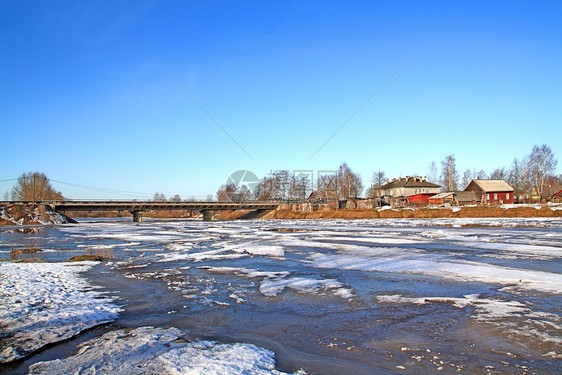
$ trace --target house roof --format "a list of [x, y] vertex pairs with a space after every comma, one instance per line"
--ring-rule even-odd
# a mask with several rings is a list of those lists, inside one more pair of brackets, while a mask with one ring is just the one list
[[471, 191], [461, 191], [453, 193], [459, 202], [467, 202], [480, 201], [480, 200], [475, 192]]
[[317, 199], [337, 199], [337, 194], [333, 191], [312, 191], [310, 195], [309, 194], [309, 199], [313, 198], [314, 197]]
[[438, 188], [441, 186], [436, 184], [429, 182], [423, 178], [419, 177], [407, 177], [405, 178], [400, 178], [390, 182], [386, 184], [381, 187], [383, 189], [391, 189], [405, 187], [415, 187]]
[[430, 199], [444, 199], [453, 196], [460, 202], [467, 202], [478, 201], [480, 200], [475, 192], [471, 191], [457, 191], [455, 192], [445, 192], [437, 194], [429, 198]]
[[429, 197], [429, 199], [443, 199], [448, 197], [454, 194], [452, 193], [454, 192], [443, 192], [445, 193], [440, 193], [433, 196]]
[[549, 198], [558, 193], [561, 191], [562, 191], [562, 184], [553, 184], [551, 185], [545, 186], [543, 190], [543, 196]]
[[467, 190], [470, 185], [475, 184], [481, 191], [486, 192], [511, 192], [515, 190], [507, 183], [503, 180], [474, 180], [468, 185]]

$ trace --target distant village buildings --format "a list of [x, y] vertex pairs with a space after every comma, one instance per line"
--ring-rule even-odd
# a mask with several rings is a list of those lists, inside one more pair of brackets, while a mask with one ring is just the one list
[[545, 199], [551, 202], [558, 202], [558, 203], [562, 202], [562, 184], [553, 183], [555, 184], [549, 184], [544, 187], [542, 193], [542, 198], [538, 193], [535, 187], [532, 188], [531, 197], [532, 199], [537, 200]]
[[[335, 191], [312, 191], [305, 202], [293, 205], [293, 209], [299, 211], [310, 211], [336, 209], [370, 209], [383, 206], [389, 206], [393, 208], [433, 206], [437, 207], [514, 204], [515, 200], [515, 191], [506, 181], [495, 179], [476, 179], [471, 181], [464, 191], [441, 192], [441, 186], [437, 184], [427, 181], [426, 177], [416, 176], [408, 176], [387, 180], [386, 184], [374, 189], [374, 197], [369, 198], [349, 197], [345, 199], [339, 199]], [[543, 189], [543, 196], [553, 202], [562, 202], [562, 184], [550, 184]]]
[[309, 203], [326, 204], [335, 203], [337, 200], [337, 194], [333, 191], [321, 191], [315, 190], [317, 191], [312, 191], [307, 200]]
[[550, 201], [553, 202], [561, 203], [562, 201], [562, 184], [550, 184], [544, 188], [543, 195], [545, 197]]

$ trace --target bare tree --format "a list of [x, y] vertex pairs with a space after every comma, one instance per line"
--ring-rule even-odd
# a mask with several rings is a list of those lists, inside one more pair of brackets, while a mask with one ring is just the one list
[[490, 175], [490, 179], [497, 180], [505, 180], [508, 178], [508, 174], [506, 169], [505, 167], [502, 167], [494, 169]]
[[237, 188], [235, 184], [228, 184], [226, 185], [222, 185], [219, 189], [216, 194], [218, 202], [229, 202], [233, 201], [231, 199], [236, 192]]
[[487, 174], [484, 170], [479, 170], [481, 171], [476, 172], [476, 170], [474, 170], [473, 177], [473, 179], [488, 179], [488, 175]]
[[227, 184], [220, 187], [216, 195], [219, 202], [230, 202], [239, 203], [251, 200], [253, 199], [252, 193], [248, 187], [244, 184], [238, 186], [234, 184]]
[[360, 175], [354, 172], [348, 167], [346, 163], [342, 163], [339, 168], [336, 177], [337, 194], [339, 199], [346, 199], [350, 197], [358, 197], [362, 194], [363, 187]]
[[257, 186], [254, 193], [257, 200], [262, 201], [268, 201], [272, 200], [277, 199], [277, 191], [276, 182], [273, 177], [265, 177], [260, 180]]
[[166, 198], [164, 194], [156, 192], [154, 195], [153, 200], [155, 202], [166, 202]]
[[291, 175], [290, 194], [289, 193], [290, 199], [300, 200], [304, 200], [311, 191], [311, 182], [309, 176], [306, 174], [301, 174], [297, 175]]
[[273, 177], [275, 182], [275, 186], [277, 191], [276, 194], [280, 199], [284, 200], [288, 198], [290, 193], [290, 189], [291, 175], [289, 171], [284, 170], [280, 170], [273, 173]]
[[453, 154], [447, 156], [441, 163], [442, 167], [441, 181], [443, 188], [445, 192], [449, 192], [456, 191], [457, 189], [459, 178], [458, 173], [456, 169], [455, 163], [455, 159]]
[[508, 182], [514, 189], [515, 195], [518, 196], [524, 193], [523, 182], [523, 167], [521, 162], [516, 158], [514, 159], [508, 173]]
[[169, 203], [170, 202], [178, 203], [182, 201], [182, 200], [179, 194], [175, 194], [174, 196], [169, 199]]
[[372, 183], [374, 185], [378, 187], [382, 186], [386, 184], [386, 175], [384, 171], [379, 170], [373, 174]]
[[366, 197], [371, 198], [379, 197], [381, 194], [381, 187], [386, 184], [386, 176], [384, 171], [378, 170], [380, 171], [378, 171], [374, 173], [371, 181], [371, 185], [366, 191]]
[[433, 183], [437, 183], [438, 181], [438, 172], [435, 162], [431, 162], [428, 167], [428, 181]]
[[322, 191], [330, 191], [335, 192], [336, 190], [336, 174], [326, 174], [318, 177], [317, 186], [317, 190]]
[[531, 153], [528, 157], [529, 171], [531, 179], [530, 179], [533, 186], [540, 201], [543, 201], [543, 193], [545, 182], [548, 176], [554, 174], [557, 164], [557, 160], [548, 145], [544, 144], [541, 146], [534, 146]]
[[285, 170], [273, 172], [270, 176], [262, 178], [254, 191], [254, 197], [258, 200], [262, 201], [279, 200], [284, 200], [289, 198], [292, 194], [296, 192], [298, 183], [293, 178], [290, 172]]
[[16, 185], [12, 188], [11, 195], [11, 200], [30, 201], [55, 200], [63, 200], [64, 198], [60, 192], [55, 190], [51, 185], [49, 180], [45, 174], [37, 172], [23, 173], [17, 180]]
[[464, 188], [468, 187], [468, 186], [473, 179], [470, 169], [468, 169], [463, 173], [462, 182], [462, 188]]

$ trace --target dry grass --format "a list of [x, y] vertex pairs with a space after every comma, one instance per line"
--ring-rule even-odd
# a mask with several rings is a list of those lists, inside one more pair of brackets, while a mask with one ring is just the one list
[[16, 260], [13, 262], [18, 263], [46, 263], [49, 261], [39, 258], [27, 258], [29, 259]]
[[105, 248], [98, 248], [96, 249], [90, 249], [88, 254], [84, 254], [76, 256], [70, 257], [67, 261], [71, 262], [86, 261], [106, 261], [114, 259], [113, 250]]
[[19, 260], [27, 254], [34, 254], [38, 252], [43, 251], [33, 242], [32, 242], [23, 248], [12, 249], [10, 252], [10, 259], [13, 260]]
[[389, 218], [475, 218], [498, 217], [562, 217], [562, 210], [554, 211], [547, 207], [543, 207], [539, 210], [532, 207], [520, 207], [508, 209], [504, 209], [500, 207], [494, 207], [480, 206], [478, 207], [463, 207], [459, 212], [453, 212], [452, 209], [434, 209], [424, 208], [416, 210], [407, 209], [389, 210], [383, 210], [379, 212], [374, 209], [329, 210], [309, 212], [297, 212], [289, 209], [275, 210], [262, 218], [266, 219], [328, 219], [332, 218], [337, 219], [366, 219]]

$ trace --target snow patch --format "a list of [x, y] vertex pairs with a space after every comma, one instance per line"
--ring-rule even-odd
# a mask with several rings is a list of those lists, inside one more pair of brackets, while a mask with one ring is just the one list
[[325, 279], [319, 280], [307, 278], [289, 278], [285, 279], [269, 279], [263, 280], [260, 286], [260, 292], [266, 296], [275, 296], [282, 292], [286, 287], [300, 293], [311, 293], [316, 294], [320, 293], [331, 292], [337, 296], [345, 299], [349, 299], [353, 297], [353, 292], [343, 284], [333, 279]]
[[464, 282], [469, 281], [503, 285], [512, 289], [535, 290], [550, 293], [562, 293], [562, 274], [505, 267], [471, 261], [459, 260], [451, 257], [416, 254], [407, 256], [401, 253], [397, 256], [365, 257], [341, 255], [329, 255], [316, 253], [309, 256], [311, 266], [319, 268], [401, 273], [425, 275], [455, 280]]
[[353, 291], [340, 282], [334, 279], [324, 279], [318, 280], [316, 279], [299, 277], [287, 278], [291, 274], [287, 271], [262, 271], [255, 269], [251, 269], [228, 267], [198, 267], [215, 273], [232, 274], [239, 276], [250, 278], [262, 278], [259, 289], [262, 294], [266, 296], [276, 296], [288, 288], [301, 293], [306, 293], [317, 294], [329, 292], [344, 299], [351, 299], [354, 295]]
[[[273, 352], [251, 344], [236, 343], [232, 344], [223, 344], [211, 341], [189, 341], [184, 338], [184, 332], [174, 328], [169, 329], [148, 327], [132, 329], [117, 330], [105, 334], [101, 337], [82, 343], [77, 354], [65, 359], [37, 363], [29, 367], [30, 374], [74, 374], [83, 373], [93, 374], [97, 373], [118, 374], [201, 374], [208, 375], [251, 374], [261, 375], [270, 374], [279, 375], [286, 374], [275, 369], [275, 358]], [[298, 374], [306, 374], [302, 370]]]
[[0, 319], [3, 331], [0, 341], [0, 345], [3, 349], [0, 353], [0, 362], [7, 362], [24, 357], [47, 344], [67, 339], [84, 330], [103, 323], [114, 321], [121, 309], [112, 303], [114, 299], [103, 296], [100, 292], [93, 291], [86, 281], [78, 275], [93, 266], [97, 262], [65, 263], [6, 263], [0, 263]]

